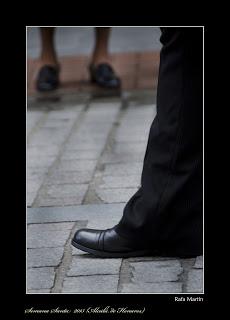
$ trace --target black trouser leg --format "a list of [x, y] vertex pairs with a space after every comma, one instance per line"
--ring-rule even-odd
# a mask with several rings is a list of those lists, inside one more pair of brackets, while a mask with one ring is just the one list
[[203, 30], [200, 26], [195, 28], [162, 28], [161, 41], [163, 45], [161, 52], [157, 97], [157, 114], [151, 126], [144, 162], [140, 189], [129, 201], [124, 210], [123, 216], [116, 228], [117, 232], [124, 237], [145, 243], [153, 248], [157, 247], [175, 250], [179, 253], [202, 253], [203, 241], [202, 226], [203, 216], [202, 212], [203, 204], [203, 176], [202, 172], [203, 162], [203, 77]]

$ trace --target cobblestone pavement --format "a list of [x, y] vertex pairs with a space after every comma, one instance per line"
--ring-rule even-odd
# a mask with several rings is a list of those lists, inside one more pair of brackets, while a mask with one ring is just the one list
[[132, 94], [125, 92], [121, 97], [96, 99], [85, 94], [63, 98], [58, 101], [42, 101], [28, 100], [27, 125], [27, 248], [27, 293], [180, 293], [184, 292], [203, 293], [203, 257], [188, 259], [145, 257], [122, 259], [99, 259], [72, 247], [70, 241], [75, 231], [82, 227], [99, 228], [108, 228], [114, 226], [119, 220], [126, 202], [139, 187], [144, 155], [149, 129], [156, 112], [155, 93], [145, 92]]

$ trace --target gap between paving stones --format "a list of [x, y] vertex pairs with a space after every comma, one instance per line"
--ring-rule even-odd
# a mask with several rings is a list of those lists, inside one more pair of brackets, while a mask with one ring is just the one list
[[53, 293], [58, 293], [62, 292], [63, 284], [66, 275], [71, 263], [73, 255], [72, 254], [72, 250], [71, 241], [74, 235], [74, 234], [78, 229], [85, 228], [87, 224], [87, 221], [77, 221], [72, 229], [64, 247], [63, 255], [62, 259], [60, 263], [55, 269], [55, 274], [54, 283], [52, 287], [50, 292]]
[[129, 259], [122, 259], [122, 260], [120, 268], [119, 277], [117, 288], [117, 293], [121, 293], [123, 288], [123, 285], [129, 283], [131, 283], [132, 277], [132, 269], [128, 260]]
[[82, 204], [97, 203], [104, 203], [97, 194], [96, 190], [99, 185], [101, 181], [104, 170], [103, 155], [109, 150], [111, 150], [114, 143], [113, 138], [114, 140], [114, 135], [122, 117], [124, 113], [127, 108], [127, 102], [124, 98], [119, 101], [120, 103], [120, 107], [115, 120], [114, 121], [112, 126], [107, 136], [107, 138], [103, 149], [99, 157], [91, 180], [88, 186], [88, 189], [86, 193], [82, 202]]
[[192, 268], [194, 264], [195, 260], [195, 258], [190, 258], [192, 259], [180, 259], [180, 262], [183, 269], [182, 273], [179, 276], [179, 281], [182, 282], [182, 292], [187, 292], [187, 288], [188, 274], [189, 272]]
[[120, 219], [125, 203], [121, 203], [119, 204], [89, 204], [72, 206], [60, 207], [35, 207], [26, 209], [28, 213], [27, 216], [27, 224], [41, 224], [71, 222], [76, 222], [76, 220], [85, 220], [92, 221], [99, 220], [103, 220], [107, 218], [111, 221], [113, 218]]
[[[55, 161], [54, 161], [48, 169], [48, 171], [44, 179], [45, 181], [48, 177], [50, 172], [52, 172], [52, 168], [58, 163], [64, 151], [66, 143], [72, 134], [74, 130], [78, 129], [79, 125], [84, 117], [85, 117], [85, 113], [87, 110], [89, 106], [89, 102], [86, 102], [83, 106], [78, 115], [69, 132], [69, 133], [66, 138], [61, 145]], [[32, 204], [32, 207], [36, 207], [39, 201], [39, 197], [40, 193], [43, 188], [43, 186], [44, 180], [40, 187]]]

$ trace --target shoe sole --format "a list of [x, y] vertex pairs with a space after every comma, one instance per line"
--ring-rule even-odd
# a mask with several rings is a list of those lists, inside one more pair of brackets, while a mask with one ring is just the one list
[[71, 242], [73, 246], [85, 252], [92, 254], [97, 257], [108, 258], [124, 258], [133, 257], [148, 256], [152, 256], [153, 254], [153, 252], [149, 250], [143, 250], [128, 252], [110, 252], [97, 250], [86, 247], [79, 244], [72, 240], [72, 242]]

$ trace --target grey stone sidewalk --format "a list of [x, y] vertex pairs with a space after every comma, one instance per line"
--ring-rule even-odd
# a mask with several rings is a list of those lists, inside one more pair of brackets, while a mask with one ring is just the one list
[[155, 93], [145, 92], [135, 94], [125, 93], [119, 98], [94, 99], [86, 95], [64, 98], [59, 101], [28, 101], [27, 124], [27, 243], [27, 293], [34, 293], [179, 293], [184, 292], [203, 293], [203, 258], [179, 259], [152, 257], [146, 257], [123, 259], [99, 259], [73, 248], [69, 243], [75, 231], [82, 227], [99, 228], [113, 227], [120, 219], [124, 205], [139, 187], [144, 155], [149, 129], [156, 112]]

